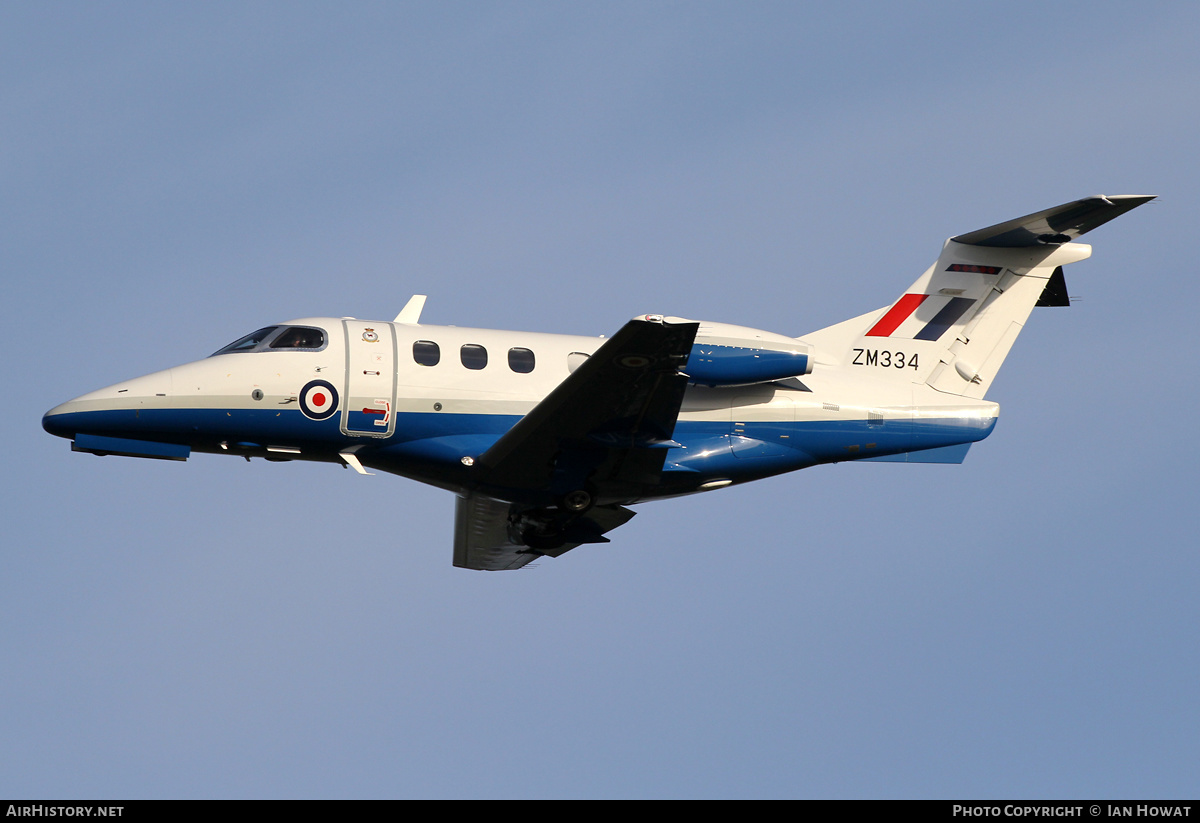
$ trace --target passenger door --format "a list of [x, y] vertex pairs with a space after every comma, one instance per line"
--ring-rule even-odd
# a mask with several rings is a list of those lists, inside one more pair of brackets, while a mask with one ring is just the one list
[[347, 435], [366, 437], [388, 437], [395, 431], [396, 343], [393, 325], [389, 323], [343, 320], [346, 343], [346, 381], [340, 431]]

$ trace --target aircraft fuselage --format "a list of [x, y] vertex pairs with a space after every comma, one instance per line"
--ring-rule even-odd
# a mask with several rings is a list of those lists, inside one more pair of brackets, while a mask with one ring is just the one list
[[[490, 487], [473, 477], [472, 464], [604, 342], [603, 338], [330, 318], [306, 318], [279, 325], [250, 351], [229, 351], [92, 392], [49, 410], [42, 423], [49, 433], [74, 439], [77, 451], [182, 459], [192, 452], [339, 463], [391, 472], [459, 492], [470, 491], [538, 505], [552, 503], [559, 489], [533, 491]], [[999, 409], [994, 403], [939, 397], [925, 387], [905, 382], [886, 389], [819, 370], [809, 377], [737, 386], [688, 386], [670, 442], [659, 444], [666, 454], [661, 477], [615, 503], [686, 494], [829, 462], [909, 455], [966, 445], [989, 435]], [[323, 338], [319, 348], [269, 347], [291, 329], [317, 329]], [[959, 462], [948, 451], [937, 462]]]
[[71, 440], [76, 451], [182, 460], [195, 451], [268, 459], [335, 462], [365, 474], [371, 468], [412, 478], [456, 492], [454, 564], [477, 570], [517, 569], [542, 556], [558, 556], [580, 545], [609, 542], [606, 534], [631, 519], [633, 502], [706, 491], [824, 463], [855, 461], [960, 463], [972, 443], [990, 435], [999, 409], [984, 397], [1034, 308], [1070, 305], [1063, 267], [1088, 258], [1093, 250], [1077, 238], [1154, 198], [1146, 195], [1097, 196], [1067, 203], [946, 240], [936, 261], [892, 304], [797, 338], [734, 325], [652, 315], [636, 316], [608, 339], [419, 324], [425, 296], [415, 295], [391, 323], [315, 317], [259, 329], [202, 360], [110, 386], [55, 407], [42, 418], [45, 430]]

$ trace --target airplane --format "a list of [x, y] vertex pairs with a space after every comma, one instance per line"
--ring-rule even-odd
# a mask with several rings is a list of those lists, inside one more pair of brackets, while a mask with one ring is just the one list
[[74, 452], [186, 461], [192, 452], [336, 463], [364, 475], [371, 469], [407, 477], [456, 493], [453, 565], [476, 570], [515, 570], [542, 556], [557, 557], [579, 545], [610, 542], [605, 534], [629, 521], [637, 503], [718, 489], [812, 466], [845, 461], [961, 463], [971, 445], [993, 432], [1000, 406], [984, 397], [1034, 306], [1069, 306], [1062, 266], [1088, 258], [1092, 248], [1075, 240], [1155, 196], [1092, 196], [948, 239], [935, 263], [889, 306], [799, 337], [727, 324], [652, 314], [636, 316], [609, 338], [424, 325], [419, 322], [426, 296], [416, 294], [391, 322], [325, 317], [304, 318], [262, 327], [200, 360], [112, 385], [54, 407], [42, 418], [45, 431], [71, 440]]

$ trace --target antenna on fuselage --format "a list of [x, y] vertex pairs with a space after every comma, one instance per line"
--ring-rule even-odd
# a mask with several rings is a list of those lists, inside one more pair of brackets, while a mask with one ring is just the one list
[[417, 325], [427, 297], [427, 295], [413, 295], [396, 317], [393, 322], [397, 323]]

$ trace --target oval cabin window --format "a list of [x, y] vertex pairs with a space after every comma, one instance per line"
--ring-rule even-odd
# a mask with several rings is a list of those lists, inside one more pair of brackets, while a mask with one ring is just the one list
[[413, 343], [413, 355], [414, 359], [418, 364], [426, 366], [436, 366], [440, 360], [440, 349], [437, 343], [425, 340], [418, 340]]
[[481, 370], [486, 367], [488, 360], [487, 350], [482, 346], [475, 344], [464, 344], [460, 350], [460, 356], [462, 364], [468, 369], [477, 370]]
[[578, 368], [588, 359], [590, 355], [580, 352], [570, 352], [567, 357], [567, 363], [569, 372], [573, 373]]
[[535, 357], [533, 352], [526, 348], [513, 347], [508, 351], [508, 362], [512, 371], [523, 374], [533, 372], [535, 365]]

